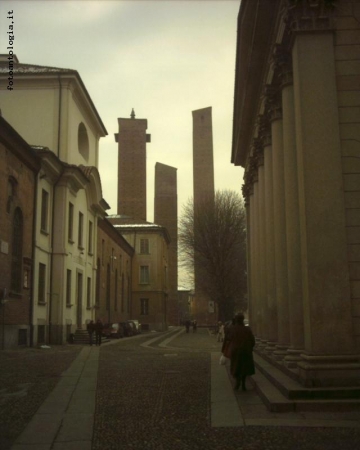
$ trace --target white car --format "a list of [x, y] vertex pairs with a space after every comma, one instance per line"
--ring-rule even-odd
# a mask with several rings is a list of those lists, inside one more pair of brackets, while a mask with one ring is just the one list
[[128, 320], [128, 322], [131, 322], [135, 325], [136, 329], [136, 333], [139, 334], [142, 332], [141, 325], [139, 321], [137, 320], [132, 319]]

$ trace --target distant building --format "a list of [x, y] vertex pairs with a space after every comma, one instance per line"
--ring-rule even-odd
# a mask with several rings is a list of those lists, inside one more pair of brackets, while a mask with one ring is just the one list
[[[193, 123], [193, 193], [194, 213], [201, 203], [204, 199], [214, 199], [215, 194], [214, 181], [213, 145], [212, 122], [212, 107], [192, 111]], [[195, 300], [194, 317], [200, 324], [210, 324], [217, 320], [213, 302], [202, 290], [199, 283], [199, 275], [196, 268], [196, 253], [195, 256]]]
[[167, 319], [169, 324], [173, 325], [177, 325], [179, 321], [178, 300], [177, 292], [178, 278], [178, 241], [177, 237], [178, 231], [177, 200], [177, 169], [161, 163], [156, 163], [155, 168], [155, 191], [154, 214], [154, 219], [155, 223], [164, 226], [167, 230], [170, 236], [169, 253], [169, 275], [168, 273], [169, 290], [167, 312]]
[[106, 218], [98, 221], [97, 252], [96, 290], [95, 305], [95, 319], [101, 319], [103, 323], [109, 323], [122, 322], [134, 318], [132, 315], [132, 258], [134, 254], [134, 249]]
[[194, 291], [192, 290], [187, 290], [179, 289], [178, 292], [178, 298], [179, 320], [179, 324], [183, 324], [187, 319], [191, 320], [195, 319], [195, 318], [193, 314], [194, 300]]
[[245, 168], [243, 192], [247, 210], [248, 284], [249, 288], [250, 324], [258, 339], [258, 349], [274, 362], [290, 368], [302, 384], [309, 387], [359, 385], [360, 367], [360, 129], [359, 101], [360, 97], [359, 5], [357, 1], [312, 1], [286, 2], [278, 0], [242, 0], [238, 20], [238, 27], [234, 103], [232, 163]]
[[108, 216], [108, 219], [134, 249], [132, 276], [132, 319], [136, 319], [141, 322], [144, 330], [167, 330], [167, 323], [169, 287], [168, 272], [169, 268], [168, 249], [170, 241], [169, 235], [166, 228], [156, 224], [137, 220], [118, 215]]
[[6, 349], [22, 345], [29, 345], [32, 340], [32, 330], [34, 266], [34, 211], [36, 207], [37, 177], [40, 170], [40, 161], [35, 152], [4, 119], [0, 117], [0, 257], [0, 349]]

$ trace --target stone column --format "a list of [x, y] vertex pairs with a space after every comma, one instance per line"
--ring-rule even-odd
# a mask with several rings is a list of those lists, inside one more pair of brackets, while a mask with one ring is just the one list
[[267, 336], [268, 340], [265, 352], [271, 352], [275, 350], [275, 345], [278, 339], [277, 308], [276, 298], [275, 265], [274, 216], [273, 189], [272, 147], [271, 144], [271, 131], [268, 117], [263, 116], [261, 121], [260, 132], [264, 148], [264, 197], [265, 215], [264, 219], [265, 225], [265, 235], [266, 233], [264, 254], [266, 255], [266, 266], [265, 270], [266, 280], [266, 310]]
[[261, 347], [265, 348], [267, 346], [268, 336], [267, 325], [268, 321], [267, 314], [267, 298], [266, 275], [266, 242], [265, 219], [265, 185], [264, 162], [264, 151], [262, 139], [256, 138], [254, 141], [254, 150], [258, 171], [258, 251], [258, 281], [259, 291], [258, 306], [259, 318], [261, 326], [261, 333], [259, 336], [261, 340]]
[[282, 113], [280, 99], [278, 96], [274, 96], [271, 108], [271, 124], [273, 167], [273, 188], [274, 210], [274, 231], [275, 253], [275, 266], [278, 328], [278, 336], [277, 349], [274, 353], [274, 357], [279, 360], [283, 359], [290, 344], [289, 323], [288, 288], [287, 263], [286, 230], [285, 196], [284, 165], [283, 126]]
[[259, 339], [261, 339], [262, 333], [262, 329], [260, 309], [261, 300], [260, 297], [260, 251], [261, 253], [259, 242], [259, 190], [258, 175], [257, 164], [255, 158], [253, 158], [253, 206], [253, 221], [252, 225], [253, 247], [253, 258], [254, 262], [253, 267], [253, 290], [255, 299], [255, 303], [253, 311], [255, 317], [257, 337]]
[[252, 248], [251, 245], [251, 232], [252, 232], [250, 224], [250, 217], [251, 213], [250, 208], [250, 198], [251, 186], [245, 172], [244, 179], [245, 183], [242, 186], [242, 193], [243, 195], [246, 214], [246, 249], [247, 271], [247, 290], [248, 308], [249, 320], [251, 320], [251, 313], [250, 309], [252, 293], [251, 276], [252, 278], [251, 261]]
[[248, 208], [249, 212], [248, 226], [249, 240], [249, 251], [248, 256], [249, 272], [248, 276], [249, 286], [249, 321], [253, 331], [256, 336], [258, 332], [256, 317], [256, 275], [255, 258], [256, 254], [255, 249], [256, 245], [255, 238], [255, 224], [254, 220], [255, 212], [254, 189], [252, 176], [251, 169], [247, 169], [247, 171], [245, 174], [245, 183], [248, 187], [249, 197], [249, 204]]
[[290, 337], [290, 347], [284, 361], [287, 366], [292, 367], [296, 367], [296, 362], [301, 360], [300, 353], [302, 353], [304, 348], [304, 326], [301, 269], [300, 234], [297, 166], [296, 153], [295, 115], [294, 104], [294, 94], [291, 62], [288, 55], [283, 53], [280, 49], [281, 67], [282, 91], [283, 131], [284, 161], [284, 173], [286, 224], [286, 235], [287, 257], [288, 278]]
[[341, 159], [339, 124], [334, 55], [334, 38], [332, 33], [323, 30], [323, 18], [321, 18], [322, 32], [313, 33], [317, 18], [309, 22], [311, 33], [304, 32], [303, 18], [301, 24], [301, 33], [296, 33], [292, 52], [294, 75], [294, 98], [295, 102], [297, 159], [299, 180], [299, 198], [305, 337], [305, 351], [302, 355], [303, 361], [298, 364], [300, 376], [305, 385], [333, 385], [358, 383], [360, 376], [360, 369], [358, 355], [354, 355], [355, 347], [352, 324], [345, 221], [344, 198]]

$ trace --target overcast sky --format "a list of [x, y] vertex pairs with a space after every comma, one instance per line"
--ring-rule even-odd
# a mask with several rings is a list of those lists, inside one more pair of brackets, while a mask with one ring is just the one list
[[118, 130], [117, 117], [129, 118], [133, 107], [137, 118], [147, 119], [151, 142], [147, 147], [147, 186], [148, 220], [153, 221], [154, 175], [155, 162], [160, 162], [177, 168], [179, 215], [181, 214], [181, 206], [192, 194], [192, 110], [212, 106], [216, 189], [230, 188], [240, 192], [243, 170], [231, 164], [232, 123], [237, 22], [240, 0], [187, 0], [37, 1], [11, 1], [1, 0], [0, 5], [0, 53], [7, 53], [6, 47], [7, 11], [12, 9], [14, 13], [15, 52], [20, 62], [74, 69], [78, 71], [108, 132], [108, 136], [100, 140], [100, 172], [104, 197], [111, 206], [109, 213], [117, 213], [117, 146], [113, 136]]

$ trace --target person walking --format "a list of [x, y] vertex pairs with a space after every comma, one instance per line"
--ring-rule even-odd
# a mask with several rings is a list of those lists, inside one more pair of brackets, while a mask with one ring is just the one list
[[87, 329], [89, 336], [89, 343], [91, 347], [93, 344], [93, 334], [95, 330], [95, 325], [92, 319], [87, 325]]
[[186, 331], [186, 333], [189, 333], [190, 325], [191, 323], [189, 319], [187, 319], [185, 323]]
[[197, 321], [195, 320], [194, 319], [192, 323], [193, 329], [193, 333], [196, 333], [197, 329]]
[[246, 377], [255, 374], [255, 369], [253, 357], [253, 349], [255, 345], [255, 339], [250, 327], [244, 325], [244, 318], [243, 314], [239, 314], [235, 317], [234, 324], [229, 331], [230, 349], [230, 371], [236, 382], [234, 389], [238, 390], [241, 383], [242, 390], [246, 392]]
[[224, 340], [224, 324], [220, 321], [218, 324], [218, 331], [217, 338], [217, 342], [223, 342]]
[[101, 345], [101, 341], [103, 328], [103, 324], [101, 320], [99, 319], [98, 319], [95, 325], [96, 341], [96, 346], [100, 346]]

